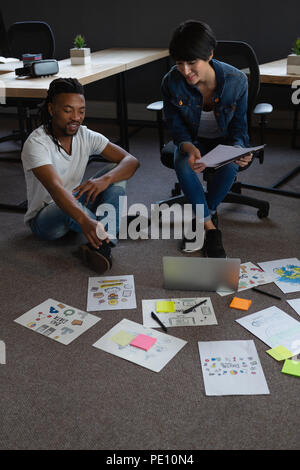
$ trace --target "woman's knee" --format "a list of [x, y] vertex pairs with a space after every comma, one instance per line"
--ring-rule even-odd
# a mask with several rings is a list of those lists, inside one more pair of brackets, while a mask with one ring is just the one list
[[187, 174], [191, 173], [192, 170], [189, 164], [187, 154], [182, 152], [177, 149], [176, 149], [174, 153], [174, 167], [176, 172], [180, 174]]

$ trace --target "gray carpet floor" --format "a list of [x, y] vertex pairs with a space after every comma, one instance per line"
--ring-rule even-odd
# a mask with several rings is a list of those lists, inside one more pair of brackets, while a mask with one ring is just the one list
[[[235, 322], [244, 312], [229, 308], [230, 296], [222, 297], [215, 293], [194, 293], [211, 297], [218, 324], [211, 326], [169, 328], [170, 335], [186, 340], [187, 344], [160, 372], [156, 373], [92, 347], [94, 343], [123, 318], [142, 323], [142, 299], [180, 297], [188, 295], [183, 291], [168, 291], [163, 288], [162, 255], [180, 255], [177, 240], [123, 240], [113, 251], [113, 265], [110, 275], [134, 274], [137, 303], [137, 309], [95, 312], [102, 320], [66, 347], [15, 323], [16, 318], [48, 298], [52, 298], [81, 309], [86, 310], [88, 278], [96, 274], [83, 265], [73, 253], [82, 240], [76, 235], [69, 235], [55, 243], [37, 241], [23, 223], [23, 214], [2, 211], [0, 240], [1, 278], [0, 305], [0, 339], [6, 345], [6, 364], [0, 364], [0, 450], [22, 449], [159, 450], [192, 450], [299, 449], [299, 403], [300, 382], [298, 378], [281, 373], [282, 363], [276, 361], [265, 352], [269, 347]], [[254, 208], [232, 204], [222, 204], [219, 211], [220, 226], [228, 256], [240, 258], [242, 262], [258, 262], [300, 256], [299, 230], [300, 226], [299, 199], [249, 191], [244, 193], [270, 201], [269, 218], [259, 219]], [[197, 341], [246, 340], [254, 340], [270, 391], [270, 395], [228, 396], [206, 397], [197, 345]], [[145, 203], [149, 209], [152, 202], [169, 197], [171, 188], [176, 180], [174, 173], [160, 164], [157, 135], [154, 129], [144, 129], [131, 138], [131, 151], [141, 161], [141, 167], [128, 184], [128, 204]], [[255, 163], [238, 177], [246, 182], [270, 185], [284, 173], [299, 165], [299, 150], [290, 149], [290, 135], [270, 131], [266, 137], [267, 144], [264, 164]], [[1, 202], [19, 203], [26, 198], [22, 166], [18, 163], [1, 162]], [[252, 313], [275, 304], [294, 318], [300, 318], [285, 300], [300, 297], [299, 293], [283, 295], [274, 284], [269, 284], [266, 290], [283, 298], [279, 301], [248, 291], [241, 292], [240, 297], [253, 299], [248, 313]], [[90, 121], [90, 127], [101, 131], [113, 140], [117, 135], [116, 128]], [[15, 144], [1, 144], [1, 156], [14, 156]], [[11, 119], [2, 119], [2, 134], [15, 124]], [[285, 187], [299, 192], [299, 176]], [[93, 163], [87, 171], [94, 172]]]

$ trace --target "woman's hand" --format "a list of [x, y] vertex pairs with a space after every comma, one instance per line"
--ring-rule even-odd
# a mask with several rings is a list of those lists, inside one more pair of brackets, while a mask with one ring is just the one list
[[198, 148], [191, 143], [184, 143], [181, 147], [182, 151], [188, 154], [188, 162], [190, 166], [195, 173], [199, 173], [203, 171], [205, 169], [205, 165], [201, 163], [201, 154]]
[[239, 165], [237, 166], [243, 167], [247, 166], [249, 164], [253, 157], [253, 154], [251, 153], [249, 153], [238, 159], [234, 162]]

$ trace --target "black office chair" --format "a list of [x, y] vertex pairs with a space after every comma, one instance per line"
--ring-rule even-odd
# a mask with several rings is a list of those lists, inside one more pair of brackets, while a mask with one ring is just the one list
[[[51, 28], [47, 23], [40, 21], [26, 21], [13, 23], [7, 31], [7, 40], [9, 51], [9, 56], [22, 60], [22, 54], [27, 53], [42, 53], [43, 59], [52, 59], [55, 51], [55, 42], [53, 33]], [[21, 140], [22, 145], [33, 129], [32, 123], [31, 110], [37, 109], [42, 100], [40, 99], [7, 98], [6, 103], [1, 105], [1, 107], [17, 107], [18, 113], [19, 127], [18, 131], [4, 137], [0, 137], [0, 143], [11, 140]]]
[[7, 33], [4, 22], [3, 17], [1, 10], [0, 11], [0, 54], [5, 57], [8, 57], [9, 53], [8, 42], [7, 37]]
[[[273, 108], [271, 104], [265, 103], [255, 104], [260, 88], [259, 71], [259, 67], [255, 53], [250, 45], [244, 42], [236, 41], [219, 41], [214, 56], [216, 59], [221, 60], [247, 72], [249, 86], [248, 91], [248, 109], [247, 113], [249, 133], [251, 129], [252, 114], [260, 116], [259, 126], [261, 143], [264, 143], [264, 130], [266, 122], [266, 115], [272, 112]], [[163, 165], [171, 169], [174, 169], [173, 159], [175, 146], [172, 140], [165, 145], [164, 140], [163, 101], [158, 101], [147, 106], [148, 110], [156, 112], [156, 117], [158, 126], [161, 161]], [[269, 212], [269, 202], [246, 196], [241, 194], [243, 183], [236, 181], [223, 201], [224, 202], [236, 203], [258, 208], [257, 214], [259, 218], [268, 216]], [[186, 199], [181, 193], [180, 183], [176, 182], [174, 187], [171, 198], [157, 202], [159, 205], [164, 204], [171, 205], [175, 203], [185, 203]], [[206, 168], [203, 175], [209, 187], [211, 170]], [[254, 155], [259, 158], [260, 165], [263, 163], [264, 153], [265, 152], [261, 151]], [[240, 172], [246, 168], [240, 168]]]

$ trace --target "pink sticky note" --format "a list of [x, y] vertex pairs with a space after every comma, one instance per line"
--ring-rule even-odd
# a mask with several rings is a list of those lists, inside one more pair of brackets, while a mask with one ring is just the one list
[[147, 351], [154, 345], [157, 340], [156, 338], [144, 335], [145, 334], [139, 334], [135, 339], [130, 342], [130, 345], [133, 346], [140, 348]]

